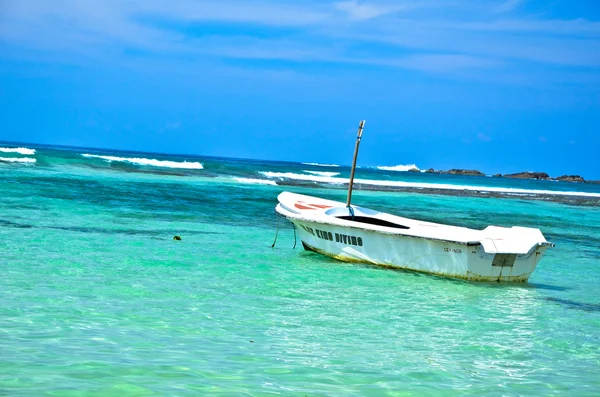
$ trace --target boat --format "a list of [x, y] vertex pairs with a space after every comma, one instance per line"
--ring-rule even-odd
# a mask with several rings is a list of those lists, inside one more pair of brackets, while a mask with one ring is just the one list
[[482, 230], [441, 224], [401, 217], [351, 204], [352, 185], [358, 149], [365, 121], [361, 121], [350, 179], [347, 204], [340, 202], [289, 192], [279, 193], [276, 212], [291, 222], [305, 250], [312, 251], [346, 262], [362, 263], [407, 270], [472, 281], [497, 282], [527, 282], [547, 249], [555, 245], [547, 241], [539, 229], [515, 226], [509, 227], [489, 226]]

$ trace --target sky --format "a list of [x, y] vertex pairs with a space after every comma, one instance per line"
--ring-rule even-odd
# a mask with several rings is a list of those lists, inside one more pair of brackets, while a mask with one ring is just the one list
[[474, 168], [490, 174], [540, 170], [554, 176], [576, 173], [592, 180], [600, 177], [600, 0], [462, 0], [378, 1], [167, 0], [0, 0], [0, 140], [146, 151], [260, 159], [351, 164], [358, 123], [363, 118], [366, 122], [358, 163], [364, 165], [415, 164], [422, 169]]

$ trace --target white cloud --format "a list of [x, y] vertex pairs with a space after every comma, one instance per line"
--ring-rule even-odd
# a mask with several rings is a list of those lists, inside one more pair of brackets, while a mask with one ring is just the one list
[[[563, 67], [575, 66], [585, 68], [594, 76], [600, 66], [600, 22], [581, 19], [567, 20], [536, 19], [524, 14], [519, 16], [521, 0], [510, 0], [483, 6], [479, 3], [432, 1], [415, 3], [386, 1], [290, 2], [224, 0], [220, 1], [164, 0], [141, 0], [92, 2], [72, 0], [8, 0], [3, 3], [3, 11], [0, 15], [0, 42], [59, 55], [60, 59], [75, 59], [79, 62], [87, 58], [111, 62], [127, 60], [127, 50], [135, 50], [173, 59], [181, 58], [190, 64], [213, 59], [277, 59], [298, 62], [326, 62], [377, 65], [421, 71], [427, 73], [446, 73], [466, 77], [491, 79], [516, 73], [536, 79], [540, 72], [557, 75], [553, 79], [559, 83], [564, 76], [576, 78], [560, 71], [549, 73], [546, 66]], [[226, 24], [219, 34], [202, 35], [188, 29], [213, 22]], [[258, 34], [257, 26], [271, 31], [266, 37]], [[226, 26], [243, 27], [243, 34], [235, 33]], [[496, 71], [484, 75], [476, 70]], [[493, 7], [504, 14], [490, 13]], [[509, 11], [512, 19], [505, 19]]]

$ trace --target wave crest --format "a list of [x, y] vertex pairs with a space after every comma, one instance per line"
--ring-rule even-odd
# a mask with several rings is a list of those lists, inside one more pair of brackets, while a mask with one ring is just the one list
[[30, 158], [10, 158], [0, 157], [0, 162], [15, 163], [36, 163], [36, 159]]
[[275, 181], [269, 180], [252, 178], [234, 177], [235, 178], [232, 178], [241, 183], [252, 184], [256, 184], [273, 185], [277, 185]]
[[158, 167], [162, 167], [182, 169], [202, 169], [204, 168], [202, 164], [198, 162], [186, 162], [188, 161], [180, 162], [172, 161], [141, 158], [127, 158], [111, 156], [105, 156], [89, 154], [81, 154], [81, 156], [88, 158], [97, 158], [102, 159], [109, 162], [115, 161], [116, 162], [126, 162], [141, 165]]
[[327, 167], [340, 167], [339, 165], [335, 164], [330, 164], [312, 163], [303, 163], [301, 164], [314, 166]]
[[335, 176], [341, 174], [338, 172], [326, 172], [316, 171], [304, 170], [304, 172], [319, 176], [330, 177]]
[[402, 172], [414, 170], [420, 171], [420, 169], [415, 165], [417, 164], [409, 164], [407, 165], [387, 166], [377, 166], [376, 168], [380, 170], [389, 171], [398, 171]]
[[[355, 179], [354, 183], [360, 185], [399, 188], [445, 190], [461, 190], [485, 192], [492, 192], [510, 195], [544, 195], [567, 196], [592, 197], [600, 197], [600, 193], [594, 193], [571, 191], [559, 191], [530, 189], [482, 186], [460, 185], [433, 183], [414, 182], [379, 180]], [[274, 178], [318, 182], [316, 183], [346, 184], [350, 182], [348, 178], [333, 177], [299, 174], [289, 172], [285, 173], [279, 172], [261, 171], [260, 173], [269, 178]]]
[[34, 155], [36, 151], [34, 150], [36, 149], [31, 149], [23, 147], [11, 148], [0, 147], [0, 152], [11, 153], [18, 153], [24, 155]]
[[291, 173], [293, 172], [280, 172], [264, 171], [259, 172], [268, 178], [277, 178], [308, 181], [323, 183], [328, 183], [337, 184], [341, 183], [348, 182], [348, 179], [329, 176], [310, 175]]

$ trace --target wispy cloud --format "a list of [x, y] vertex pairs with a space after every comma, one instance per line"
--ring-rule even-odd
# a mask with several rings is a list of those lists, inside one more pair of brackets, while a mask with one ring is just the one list
[[493, 31], [505, 33], [527, 33], [550, 34], [555, 37], [562, 36], [600, 38], [600, 22], [596, 21], [590, 21], [585, 19], [561, 20], [552, 19], [544, 20], [532, 19], [529, 17], [523, 17], [516, 19], [500, 19], [487, 22], [471, 22], [455, 23], [451, 25], [452, 28], [476, 31]]
[[479, 133], [477, 136], [478, 139], [483, 142], [487, 142], [491, 141], [491, 137], [482, 133]]
[[372, 19], [381, 16], [393, 13], [410, 8], [410, 6], [401, 2], [397, 2], [393, 5], [389, 4], [376, 4], [372, 2], [368, 3], [365, 1], [360, 1], [352, 0], [350, 1], [343, 1], [334, 4], [334, 8], [343, 12], [351, 19], [360, 20]]
[[464, 77], [493, 79], [512, 73], [529, 73], [532, 78], [551, 67], [556, 68], [580, 67], [596, 73], [600, 67], [600, 22], [583, 19], [552, 19], [523, 13], [523, 0], [495, 1], [488, 4], [434, 0], [424, 2], [368, 1], [350, 0], [330, 2], [291, 2], [223, 0], [219, 2], [183, 0], [172, 2], [164, 0], [143, 0], [90, 2], [73, 0], [31, 0], [27, 1], [9, 0], [3, 3], [3, 11], [0, 15], [0, 43], [54, 53], [69, 54], [80, 60], [81, 56], [95, 58], [126, 59], [132, 51], [140, 51], [160, 57], [178, 58], [188, 62], [234, 59], [274, 59], [300, 63], [318, 62], [369, 65], [415, 70], [425, 73], [460, 75]]
[[523, 2], [524, 4], [524, 0], [507, 0], [495, 7], [495, 11], [499, 13], [505, 13], [513, 11], [519, 7]]

